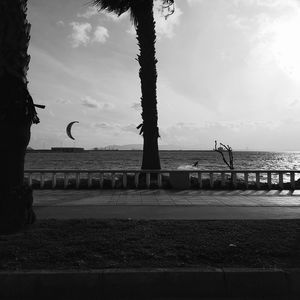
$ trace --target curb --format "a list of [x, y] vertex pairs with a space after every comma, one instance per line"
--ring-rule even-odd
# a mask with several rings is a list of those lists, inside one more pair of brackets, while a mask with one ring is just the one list
[[300, 269], [264, 269], [226, 268], [222, 269], [180, 268], [164, 268], [160, 269], [114, 269], [92, 270], [87, 271], [65, 270], [26, 271], [0, 272], [0, 299], [52, 299], [87, 299], [91, 300], [98, 299], [150, 299], [174, 297], [181, 299], [207, 297], [255, 297], [275, 299], [300, 299]]

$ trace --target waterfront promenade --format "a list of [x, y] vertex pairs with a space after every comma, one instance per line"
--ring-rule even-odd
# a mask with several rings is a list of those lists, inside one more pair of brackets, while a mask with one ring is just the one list
[[[300, 274], [298, 262], [293, 269], [265, 268], [242, 268], [222, 267], [218, 268], [208, 265], [198, 265], [163, 268], [135, 267], [131, 268], [73, 269], [9, 271], [0, 272], [0, 299], [7, 299], [152, 299], [252, 299], [293, 300], [300, 299], [299, 279]], [[300, 219], [300, 191], [277, 190], [263, 191], [245, 190], [220, 191], [204, 190], [143, 190], [115, 189], [113, 190], [34, 190], [34, 209], [39, 220], [48, 219], [77, 219], [86, 218], [107, 219], [142, 219], [146, 220], [173, 219], [178, 220], [281, 219]], [[60, 227], [48, 228], [48, 224], [84, 224], [80, 231], [76, 226], [72, 227], [70, 239], [65, 248], [53, 247], [46, 249], [47, 256], [52, 253], [69, 261], [78, 260], [83, 264], [87, 254], [72, 248], [78, 240], [76, 229], [81, 236], [85, 235], [85, 222], [50, 222], [44, 227], [51, 238], [59, 236], [60, 239], [67, 239], [65, 234], [60, 235]], [[266, 253], [259, 241], [252, 245], [253, 237], [258, 231], [251, 231], [252, 236], [244, 238], [244, 248], [232, 246], [230, 236], [236, 238], [224, 231], [220, 233], [218, 229], [210, 235], [211, 239], [216, 239], [224, 234], [225, 243], [216, 243], [222, 250], [230, 257], [237, 257], [241, 248], [242, 259], [248, 259], [249, 250], [254, 256], [258, 255], [257, 246]], [[99, 253], [91, 258], [94, 260], [106, 252], [102, 248], [118, 229], [112, 227], [109, 235], [96, 234], [102, 231], [93, 231], [93, 237], [90, 232], [87, 241], [92, 242], [87, 244], [84, 238], [80, 239], [79, 247], [88, 247], [96, 242]], [[135, 250], [140, 239], [125, 236], [128, 232], [121, 230], [118, 234], [124, 246], [132, 244]], [[204, 231], [196, 230], [196, 234], [203, 235], [205, 242], [203, 248], [199, 247], [195, 254], [205, 258], [206, 254], [201, 251], [211, 244]], [[151, 248], [144, 245], [144, 249], [141, 253], [147, 260], [154, 255]], [[184, 244], [175, 242], [175, 248], [178, 254], [186, 248]], [[40, 243], [47, 243], [46, 239], [40, 238], [35, 246], [35, 256]], [[151, 235], [146, 235], [147, 229], [143, 229], [141, 237], [145, 242]], [[260, 231], [260, 237], [265, 235], [263, 225], [255, 228]], [[166, 252], [160, 250], [163, 257], [173, 253], [170, 249]], [[169, 229], [166, 236], [173, 237], [174, 230]], [[38, 238], [40, 229], [37, 225], [36, 232]], [[111, 249], [119, 245], [113, 242]], [[275, 231], [275, 240], [280, 238]], [[117, 257], [124, 259], [122, 252]], [[174, 255], [180, 262], [181, 256]], [[67, 259], [63, 251], [68, 251]], [[176, 229], [176, 222], [171, 222]], [[220, 256], [213, 256], [215, 260]]]
[[90, 218], [109, 219], [206, 219], [296, 219], [300, 218], [300, 191], [278, 190], [262, 191], [264, 190], [234, 190], [230, 191], [226, 190], [164, 190], [160, 189], [154, 190], [125, 190], [34, 190], [34, 202], [35, 210], [39, 219], [47, 219], [51, 218], [62, 219]]

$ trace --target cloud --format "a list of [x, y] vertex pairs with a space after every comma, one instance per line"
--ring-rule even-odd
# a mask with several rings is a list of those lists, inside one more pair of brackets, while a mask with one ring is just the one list
[[298, 0], [246, 0], [248, 1], [242, 0], [233, 0], [232, 4], [238, 9], [245, 8], [248, 14], [252, 14], [255, 10], [266, 13], [274, 13], [278, 16], [284, 16], [284, 13], [292, 10], [296, 10], [299, 9], [300, 5], [300, 1]]
[[57, 98], [59, 99], [56, 99], [56, 103], [63, 104], [69, 104], [72, 102], [70, 100], [61, 98]]
[[228, 14], [227, 16], [227, 20], [228, 20], [230, 26], [237, 29], [251, 29], [253, 24], [250, 23], [253, 23], [253, 19], [252, 22], [247, 18], [243, 17], [239, 15], [232, 14]]
[[139, 131], [138, 131], [136, 127], [137, 127], [137, 126], [133, 124], [129, 124], [129, 125], [122, 126], [121, 129], [122, 130], [127, 132], [131, 132], [137, 134], [138, 134]]
[[130, 28], [126, 30], [127, 33], [132, 35], [136, 35], [136, 31], [133, 25], [131, 26], [130, 27]]
[[79, 13], [78, 12], [77, 17], [81, 17], [84, 18], [89, 19], [93, 16], [98, 14], [99, 13], [97, 7], [93, 6], [89, 6], [91, 7], [88, 7], [86, 11], [83, 13]]
[[56, 23], [58, 26], [65, 26], [65, 23], [61, 20]]
[[55, 57], [51, 55], [46, 51], [31, 44], [30, 49], [30, 53], [33, 58], [32, 63], [35, 61], [40, 63], [43, 67], [47, 69], [47, 72], [43, 72], [43, 73], [47, 73], [48, 75], [52, 76], [52, 74], [59, 74], [70, 77], [73, 80], [77, 82], [78, 82], [79, 79], [81, 83], [84, 82], [89, 82], [86, 78], [81, 76], [81, 74], [77, 73], [71, 68], [69, 68], [66, 64], [59, 60]]
[[[299, 28], [300, 22], [300, 6], [297, 6], [298, 1], [287, 1], [285, 2], [277, 1], [278, 5], [272, 8], [273, 14], [269, 13], [252, 18], [255, 22], [252, 22], [252, 29], [255, 25], [256, 30], [256, 34], [248, 40], [252, 42], [248, 60], [249, 65], [259, 64], [260, 66], [264, 66], [273, 64], [282, 74], [291, 79], [299, 82], [300, 74], [300, 61], [299, 56], [300, 44], [297, 38], [300, 32]], [[285, 10], [285, 14], [281, 12]]]
[[72, 27], [73, 32], [70, 36], [73, 49], [74, 48], [81, 46], [79, 45], [87, 46], [91, 43], [94, 42], [105, 43], [107, 39], [109, 36], [108, 29], [102, 26], [97, 26], [93, 33], [93, 37], [91, 37], [91, 33], [93, 29], [92, 25], [89, 23], [87, 23], [71, 22], [70, 24]]
[[86, 107], [91, 108], [95, 108], [97, 109], [106, 111], [114, 109], [115, 106], [113, 104], [104, 102], [99, 102], [96, 100], [88, 96], [86, 96], [81, 100], [81, 104]]
[[127, 17], [129, 17], [129, 12], [126, 12], [119, 16], [117, 14], [108, 12], [106, 11], [101, 11], [102, 14], [106, 16], [105, 17], [109, 20], [113, 21], [114, 22], [119, 22], [123, 20]]
[[105, 43], [107, 39], [109, 36], [107, 28], [106, 28], [102, 26], [97, 26], [97, 28], [95, 29], [92, 41], [95, 42]]
[[166, 19], [164, 17], [162, 14], [160, 7], [161, 7], [161, 3], [157, 0], [154, 5], [154, 16], [156, 24], [156, 31], [159, 37], [163, 37], [172, 38], [175, 34], [174, 30], [176, 29], [174, 28], [180, 24], [180, 18], [183, 13], [179, 7], [175, 5], [175, 10], [174, 14], [173, 14]]
[[282, 122], [277, 120], [275, 121], [245, 121], [241, 120], [239, 121], [229, 121], [203, 122], [198, 124], [187, 122], [180, 122], [168, 127], [160, 128], [160, 132], [163, 143], [166, 144], [185, 145], [186, 148], [196, 146], [199, 148], [208, 149], [213, 148], [214, 139], [228, 144], [234, 147], [244, 147], [256, 139], [258, 133], [268, 135], [276, 131], [282, 126]]
[[105, 16], [107, 20], [110, 20], [114, 22], [119, 22], [126, 18], [130, 14], [127, 12], [124, 13], [120, 16], [118, 16], [118, 15], [114, 13], [108, 12], [105, 10], [97, 10], [99, 9], [95, 6], [89, 6], [84, 13], [78, 13], [77, 16], [78, 17], [89, 19], [97, 15], [99, 16], [100, 14]]
[[96, 123], [95, 122], [94, 127], [102, 129], [112, 130], [116, 128], [117, 127], [113, 124], [111, 124], [104, 122], [100, 123]]
[[91, 108], [99, 108], [99, 103], [95, 100], [87, 96], [86, 98], [85, 96], [85, 98], [81, 100], [81, 104], [84, 106]]
[[54, 114], [53, 110], [49, 109], [47, 109], [47, 113], [52, 117], [55, 117], [55, 112]]
[[203, 0], [187, 0], [188, 4], [191, 6], [198, 4], [204, 3], [203, 2]]
[[298, 99], [294, 99], [289, 105], [290, 107], [294, 107], [299, 104], [299, 100]]
[[140, 111], [141, 109], [141, 104], [139, 102], [135, 102], [131, 105], [131, 109], [132, 108], [135, 110]]
[[72, 33], [70, 36], [73, 49], [74, 48], [81, 46], [79, 45], [87, 46], [90, 40], [89, 33], [91, 32], [92, 28], [91, 24], [89, 23], [85, 23], [71, 22], [70, 24], [72, 27], [73, 32]]
[[120, 134], [122, 130], [123, 131], [131, 133], [138, 134], [138, 131], [135, 124], [130, 124], [124, 125], [116, 123], [110, 123], [102, 122], [100, 123], [95, 123], [92, 125], [96, 128], [98, 128], [104, 130], [114, 131], [115, 133], [116, 134]]
[[[271, 8], [280, 8], [288, 6], [295, 6], [293, 7], [299, 6], [299, 2], [296, 0], [246, 0], [248, 1], [242, 0], [234, 0], [233, 3], [235, 6], [242, 5], [253, 6]], [[187, 0], [190, 1], [198, 1], [196, 0]]]
[[109, 110], [112, 110], [116, 107], [111, 103], [105, 103], [101, 102], [100, 104], [99, 102], [99, 108], [102, 110], [107, 110], [105, 111]]

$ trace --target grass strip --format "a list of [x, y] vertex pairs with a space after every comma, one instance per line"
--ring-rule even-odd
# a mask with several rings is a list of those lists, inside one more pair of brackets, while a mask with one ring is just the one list
[[54, 220], [40, 221], [23, 232], [11, 235], [0, 236], [0, 270], [71, 269], [131, 268], [150, 267], [240, 267], [263, 268], [293, 268], [300, 267], [300, 220], [228, 220], [224, 221], [156, 220], [151, 221], [139, 220], [99, 220], [88, 219], [84, 220]]

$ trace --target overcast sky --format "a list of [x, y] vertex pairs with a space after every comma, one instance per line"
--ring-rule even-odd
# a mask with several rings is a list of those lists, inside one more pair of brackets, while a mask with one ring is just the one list
[[[278, 150], [300, 150], [300, 2], [296, 0], [177, 0], [175, 14], [165, 20], [157, 10], [155, 14], [158, 39], [156, 44], [158, 63], [158, 107], [161, 138], [159, 144], [198, 149], [212, 149], [215, 139], [230, 145], [235, 149]], [[30, 48], [31, 61], [28, 75], [30, 91], [35, 103], [47, 105], [46, 110], [39, 110], [40, 124], [33, 125], [30, 146], [34, 148], [47, 148], [54, 146], [102, 147], [111, 144], [142, 144], [142, 139], [135, 128], [141, 122], [140, 109], [140, 84], [138, 74], [139, 65], [135, 59], [138, 51], [134, 30], [127, 14], [119, 18], [112, 14], [99, 13], [94, 9], [88, 7], [86, 0], [29, 0], [28, 18], [32, 26]], [[68, 123], [75, 120], [81, 123], [73, 125], [73, 134], [76, 139], [75, 143], [66, 136], [65, 128]]]

